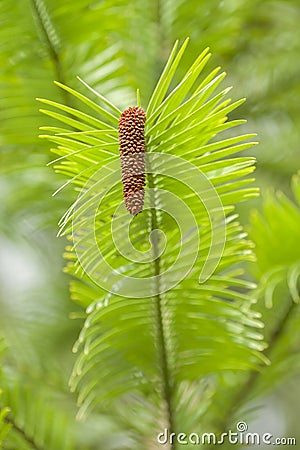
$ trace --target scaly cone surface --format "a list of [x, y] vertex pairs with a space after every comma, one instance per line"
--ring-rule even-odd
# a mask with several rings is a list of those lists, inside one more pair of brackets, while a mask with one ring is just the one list
[[121, 164], [124, 202], [127, 210], [133, 215], [136, 215], [143, 210], [144, 200], [145, 174], [145, 146], [144, 129], [146, 117], [144, 110], [140, 107], [134, 106], [124, 110], [120, 117], [118, 129], [119, 133], [119, 144]]

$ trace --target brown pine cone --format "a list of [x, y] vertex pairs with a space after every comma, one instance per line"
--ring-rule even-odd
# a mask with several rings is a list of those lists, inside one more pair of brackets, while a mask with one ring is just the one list
[[145, 148], [144, 127], [146, 118], [146, 114], [142, 108], [136, 106], [130, 107], [123, 112], [119, 120], [119, 142], [122, 176], [124, 202], [127, 209], [133, 216], [143, 211], [144, 199], [145, 175]]

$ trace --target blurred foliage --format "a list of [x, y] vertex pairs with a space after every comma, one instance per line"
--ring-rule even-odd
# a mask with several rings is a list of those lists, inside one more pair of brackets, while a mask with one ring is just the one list
[[[246, 96], [248, 100], [237, 113], [247, 118], [250, 131], [258, 131], [261, 144], [255, 151], [258, 161], [257, 182], [264, 194], [269, 186], [280, 189], [291, 199], [290, 179], [300, 166], [299, 137], [300, 124], [299, 99], [300, 6], [298, 0], [249, 1], [245, 0], [164, 1], [82, 0], [5, 0], [0, 3], [0, 146], [1, 227], [0, 244], [0, 282], [1, 332], [8, 346], [3, 364], [9, 376], [12, 394], [20, 385], [36, 386], [47, 398], [55, 393], [56, 406], [71, 420], [75, 407], [68, 391], [67, 383], [73, 362], [71, 349], [82, 323], [69, 320], [68, 315], [76, 308], [69, 300], [67, 277], [62, 274], [63, 261], [61, 255], [66, 242], [56, 239], [58, 218], [75, 197], [70, 189], [52, 199], [51, 195], [62, 180], [45, 166], [51, 158], [47, 144], [38, 139], [38, 129], [45, 121], [39, 112], [35, 97], [47, 97], [73, 106], [74, 100], [53, 85], [54, 79], [78, 88], [77, 74], [122, 108], [132, 104], [137, 86], [141, 90], [143, 103], [147, 102], [175, 38], [191, 37], [189, 57], [182, 62], [184, 72], [199, 52], [209, 44], [214, 54], [212, 64], [225, 66], [236, 97]], [[295, 305], [295, 281], [291, 290], [285, 278], [294, 280], [296, 268], [287, 270], [288, 266], [297, 267], [299, 245], [296, 207], [291, 205], [285, 197], [276, 200], [272, 194], [263, 208], [263, 199], [251, 201], [261, 211], [265, 208], [266, 224], [256, 217], [253, 221], [251, 235], [257, 244], [258, 264], [252, 269], [263, 288], [271, 277], [273, 309], [265, 311], [268, 324], [271, 313], [280, 319], [280, 306]], [[75, 425], [80, 431], [71, 429], [80, 450], [131, 448], [130, 426], [125, 413], [117, 418], [93, 416], [87, 424]], [[287, 339], [283, 351], [299, 358], [299, 345]], [[288, 401], [296, 407], [297, 393], [290, 399], [287, 385], [280, 397], [282, 409]], [[27, 449], [28, 445], [19, 437], [5, 448]], [[203, 400], [203, 392], [213, 399], [211, 385], [206, 382], [198, 397]], [[244, 222], [248, 222], [248, 204], [242, 210]], [[258, 294], [262, 300], [271, 293], [261, 289]], [[295, 424], [291, 432], [296, 433], [295, 419], [289, 416], [290, 423]], [[5, 407], [10, 394], [6, 397], [0, 401]], [[297, 336], [297, 325], [290, 332]], [[285, 363], [286, 372], [292, 366]], [[229, 387], [222, 379], [220, 384]], [[21, 404], [26, 405], [25, 395]]]

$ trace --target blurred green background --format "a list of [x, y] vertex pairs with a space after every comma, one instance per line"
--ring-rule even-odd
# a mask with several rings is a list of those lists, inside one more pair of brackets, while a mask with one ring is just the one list
[[[253, 153], [257, 158], [256, 184], [261, 188], [262, 196], [241, 206], [239, 210], [243, 222], [249, 229], [249, 211], [254, 208], [261, 210], [266, 191], [279, 190], [291, 197], [290, 179], [300, 167], [299, 135], [300, 131], [300, 0], [265, 1], [255, 0], [189, 0], [100, 1], [84, 0], [1, 0], [0, 5], [0, 123], [1, 164], [0, 289], [1, 333], [8, 347], [2, 371], [13, 374], [12, 378], [24, 388], [33, 389], [39, 395], [51, 398], [55, 409], [59, 404], [81, 449], [105, 449], [130, 448], [130, 436], [116, 419], [94, 416], [85, 424], [75, 425], [72, 421], [76, 398], [68, 391], [67, 382], [73, 365], [72, 346], [80, 330], [81, 320], [70, 320], [69, 315], [81, 311], [69, 300], [67, 276], [63, 274], [63, 253], [66, 241], [56, 238], [58, 220], [76, 195], [68, 188], [53, 198], [52, 194], [64, 180], [46, 165], [51, 159], [49, 145], [38, 138], [39, 127], [46, 124], [45, 118], [38, 112], [37, 96], [71, 104], [71, 99], [52, 84], [54, 79], [77, 88], [77, 74], [121, 108], [134, 104], [136, 88], [141, 90], [142, 105], [146, 105], [175, 39], [191, 38], [188, 55], [184, 60], [183, 69], [187, 68], [204, 47], [210, 46], [213, 56], [208, 69], [221, 65], [228, 75], [223, 86], [233, 85], [233, 98], [247, 97], [247, 102], [230, 117], [247, 118], [248, 122], [243, 131], [257, 132], [260, 144]], [[300, 437], [297, 421], [300, 413], [299, 371], [276, 386], [268, 396], [253, 426], [257, 430], [267, 424], [279, 434]], [[21, 443], [14, 443], [16, 449], [22, 449]]]

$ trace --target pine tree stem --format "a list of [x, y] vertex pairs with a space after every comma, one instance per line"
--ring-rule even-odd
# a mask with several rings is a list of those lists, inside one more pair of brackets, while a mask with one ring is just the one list
[[[173, 399], [173, 389], [172, 376], [169, 365], [166, 338], [165, 326], [163, 318], [163, 309], [162, 298], [160, 294], [160, 285], [161, 263], [159, 253], [159, 237], [155, 232], [158, 228], [158, 221], [155, 206], [155, 202], [154, 183], [153, 176], [150, 168], [148, 176], [151, 200], [151, 224], [152, 240], [151, 238], [154, 269], [154, 274], [156, 281], [155, 289], [157, 293], [154, 297], [154, 303], [156, 323], [157, 326], [156, 331], [160, 365], [161, 370], [162, 392], [163, 397], [166, 407], [166, 413], [167, 427], [170, 434], [174, 432]], [[175, 450], [176, 446], [175, 442], [170, 444], [170, 450]]]
[[[56, 78], [60, 83], [65, 84], [65, 82], [61, 60], [60, 53], [55, 42], [49, 33], [48, 29], [45, 22], [43, 15], [40, 9], [42, 5], [45, 9], [45, 6], [42, 0], [40, 0], [40, 4], [37, 0], [31, 0], [32, 8], [38, 24], [39, 29], [40, 29], [44, 39], [48, 52], [53, 64]], [[62, 96], [63, 94], [65, 104], [69, 105], [69, 94], [63, 89]], [[47, 16], [50, 23], [50, 17]], [[52, 24], [53, 28], [54, 30], [54, 26]]]
[[[159, 355], [161, 364], [162, 380], [162, 391], [164, 400], [166, 405], [167, 421], [169, 434], [173, 433], [174, 431], [173, 403], [172, 399], [173, 395], [173, 390], [170, 381], [170, 372], [168, 362], [165, 337], [164, 326], [162, 317], [161, 300], [160, 296], [158, 294], [155, 298], [155, 305], [157, 324], [157, 336], [158, 344], [160, 355]], [[171, 450], [175, 449], [175, 443], [169, 445]]]

